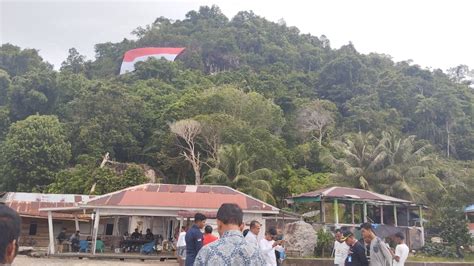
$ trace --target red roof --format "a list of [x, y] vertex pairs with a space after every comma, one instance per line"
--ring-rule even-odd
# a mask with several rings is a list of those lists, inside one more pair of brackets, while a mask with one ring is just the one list
[[[39, 211], [40, 208], [70, 207], [77, 206], [78, 203], [91, 199], [94, 196], [65, 194], [49, 194], [31, 193], [13, 192], [9, 192], [0, 197], [0, 202], [13, 209], [18, 212], [20, 216], [40, 218], [47, 218], [48, 216], [47, 212]], [[70, 214], [60, 213], [53, 213], [53, 218], [58, 219], [74, 219], [74, 216]]]
[[217, 210], [223, 203], [235, 203], [239, 205], [243, 211], [249, 211], [270, 212], [279, 211], [279, 209], [262, 201], [226, 186], [198, 185], [200, 186], [188, 185], [156, 184], [149, 183], [132, 187], [95, 198], [84, 203], [85, 206], [120, 207], [126, 207], [167, 208], [180, 210], [205, 209]]
[[327, 198], [341, 198], [354, 199], [364, 201], [380, 201], [402, 203], [412, 203], [409, 201], [405, 200], [381, 194], [366, 190], [353, 188], [341, 187], [332, 187], [305, 193], [292, 197], [292, 199], [309, 198], [314, 198], [318, 197]]

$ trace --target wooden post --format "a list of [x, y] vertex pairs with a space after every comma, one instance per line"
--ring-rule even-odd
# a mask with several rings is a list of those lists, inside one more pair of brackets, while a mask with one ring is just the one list
[[367, 222], [367, 204], [365, 201], [363, 204], [363, 221], [364, 223]]
[[94, 210], [96, 211], [94, 217], [93, 237], [92, 242], [93, 240], [92, 247], [92, 254], [95, 255], [96, 253], [96, 243], [98, 234], [98, 230], [100, 218], [100, 210], [98, 209]]
[[383, 216], [384, 214], [383, 209], [383, 205], [381, 205], [380, 208], [380, 224], [384, 224], [384, 220]]
[[409, 221], [410, 223], [410, 212], [409, 207], [408, 205], [406, 209], [407, 215], [407, 226], [410, 226]]
[[121, 217], [117, 216], [114, 216], [113, 234], [113, 236], [120, 236], [119, 225], [119, 218]]
[[395, 205], [393, 205], [393, 210], [394, 220], [394, 224], [397, 228], [398, 225], [397, 212], [397, 206]]
[[326, 223], [325, 211], [324, 200], [321, 199], [322, 213], [323, 223]]
[[320, 222], [323, 223], [324, 223], [323, 212], [323, 206], [324, 208], [322, 200], [320, 200], [320, 214], [319, 212], [320, 218]]
[[334, 199], [334, 213], [335, 223], [336, 225], [339, 224], [338, 209], [338, 200], [336, 199]]
[[54, 237], [52, 213], [51, 211], [48, 211], [48, 221], [49, 239], [50, 243], [49, 244], [49, 254], [55, 254], [55, 241]]
[[75, 225], [75, 227], [76, 231], [80, 231], [79, 223], [77, 215], [74, 215]]
[[351, 202], [351, 218], [352, 224], [355, 224], [354, 209], [354, 204], [355, 203]]
[[423, 219], [422, 206], [419, 206], [419, 215], [420, 223], [420, 227], [423, 227]]

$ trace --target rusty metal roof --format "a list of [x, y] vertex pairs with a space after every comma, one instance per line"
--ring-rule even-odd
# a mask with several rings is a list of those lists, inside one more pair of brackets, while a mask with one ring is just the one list
[[279, 209], [269, 204], [226, 186], [200, 185], [199, 186], [191, 185], [155, 184], [149, 183], [135, 186], [94, 198], [82, 204], [91, 207], [125, 207], [138, 208], [142, 207], [151, 208], [168, 208], [179, 210], [216, 210], [224, 203], [234, 203], [239, 205], [243, 211], [252, 211], [264, 213], [271, 213], [278, 212]]
[[353, 188], [343, 187], [331, 187], [327, 188], [314, 191], [301, 194], [291, 197], [291, 199], [295, 200], [307, 198], [320, 198], [349, 199], [357, 201], [376, 201], [396, 203], [410, 204], [412, 202], [405, 200], [381, 194], [366, 190]]
[[[38, 218], [47, 218], [47, 212], [39, 211], [39, 209], [44, 208], [69, 207], [77, 206], [78, 203], [89, 200], [95, 196], [65, 194], [46, 194], [34, 193], [12, 192], [7, 192], [0, 196], [0, 202], [13, 209], [18, 212], [20, 216]], [[74, 216], [70, 214], [60, 213], [53, 213], [53, 218], [58, 219], [74, 219]]]

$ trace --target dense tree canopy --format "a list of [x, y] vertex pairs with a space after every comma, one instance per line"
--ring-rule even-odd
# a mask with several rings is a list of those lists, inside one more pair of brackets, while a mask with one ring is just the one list
[[[0, 47], [0, 146], [2, 151], [0, 185], [1, 189], [29, 191], [33, 190], [70, 193], [89, 193], [93, 185], [97, 194], [144, 181], [139, 173], [133, 172], [119, 178], [111, 170], [97, 168], [102, 157], [107, 151], [115, 161], [151, 165], [165, 182], [194, 184], [200, 182], [227, 184], [267, 201], [280, 203], [286, 196], [334, 184], [366, 188], [399, 197], [421, 201], [428, 204], [436, 202], [434, 195], [456, 193], [459, 205], [473, 199], [474, 119], [474, 92], [464, 77], [470, 73], [466, 66], [454, 67], [446, 73], [438, 69], [425, 69], [409, 61], [395, 62], [388, 55], [359, 53], [351, 42], [338, 49], [331, 48], [329, 39], [300, 33], [297, 28], [269, 21], [249, 11], [240, 12], [232, 18], [227, 18], [216, 5], [189, 12], [183, 20], [172, 20], [160, 17], [149, 25], [133, 30], [138, 39], [96, 44], [96, 60], [87, 60], [72, 47], [58, 72], [38, 55], [38, 51], [5, 44]], [[153, 59], [138, 63], [134, 72], [118, 76], [123, 53], [130, 49], [147, 46], [185, 47], [186, 51], [173, 62]], [[177, 127], [183, 121], [194, 121], [200, 128], [193, 137], [192, 153], [186, 151], [189, 146]]]

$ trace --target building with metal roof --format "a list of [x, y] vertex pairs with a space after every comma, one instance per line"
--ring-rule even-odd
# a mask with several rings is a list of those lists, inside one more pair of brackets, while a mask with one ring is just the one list
[[[75, 216], [82, 214], [90, 215], [94, 221], [93, 225], [92, 236], [94, 240], [99, 236], [108, 236], [118, 238], [126, 232], [133, 232], [134, 228], [144, 231], [148, 228], [152, 230], [153, 234], [161, 236], [165, 240], [173, 239], [177, 231], [181, 225], [188, 225], [195, 213], [200, 212], [208, 216], [208, 222], [212, 225], [218, 209], [223, 203], [235, 203], [242, 208], [244, 215], [244, 223], [253, 220], [259, 220], [263, 226], [262, 233], [265, 229], [265, 217], [278, 215], [281, 211], [275, 207], [253, 197], [226, 186], [202, 185], [180, 185], [148, 183], [128, 188], [76, 203], [72, 206], [40, 208], [40, 210], [48, 213], [49, 220], [54, 220], [54, 214], [65, 213]], [[50, 234], [50, 253], [54, 255], [54, 237]], [[54, 228], [50, 227], [50, 231], [54, 231]], [[91, 249], [95, 252], [95, 248]]]
[[370, 222], [376, 225], [382, 236], [393, 234], [397, 231], [404, 231], [408, 239], [410, 236], [410, 230], [412, 230], [411, 236], [415, 240], [406, 242], [416, 243], [411, 247], [416, 248], [424, 245], [423, 212], [424, 206], [410, 201], [389, 196], [362, 189], [334, 186], [293, 196], [287, 199], [287, 203], [295, 209], [300, 208], [306, 212], [306, 217], [312, 213], [313, 223], [321, 224], [332, 228], [351, 227], [356, 227], [364, 222]]

